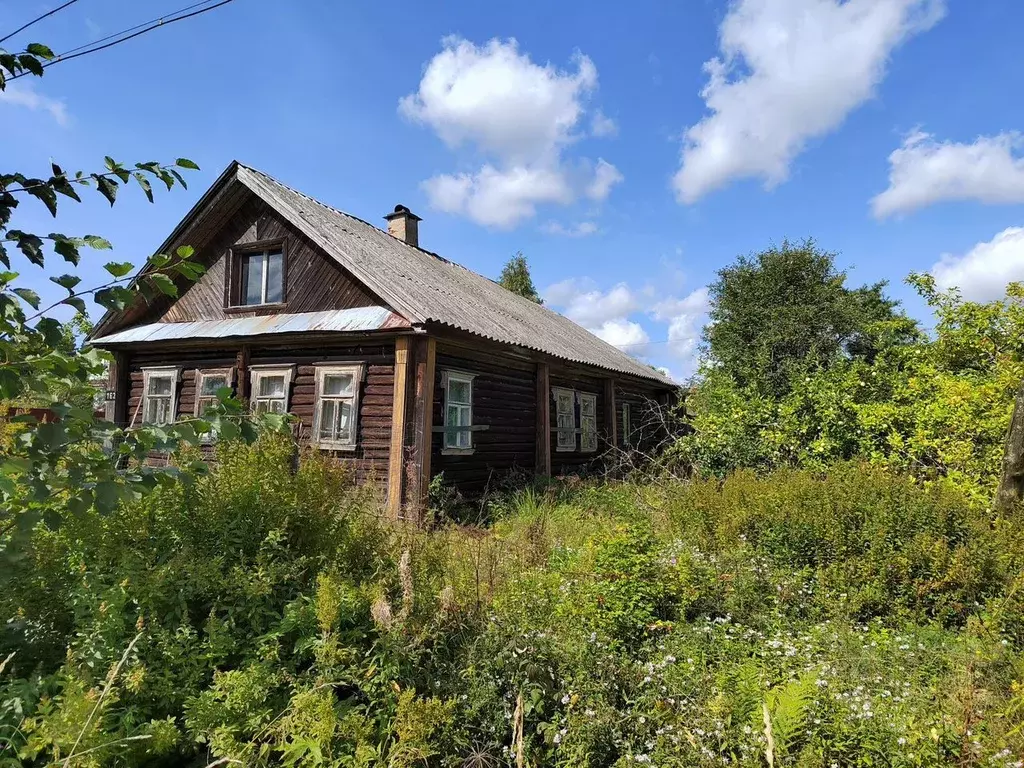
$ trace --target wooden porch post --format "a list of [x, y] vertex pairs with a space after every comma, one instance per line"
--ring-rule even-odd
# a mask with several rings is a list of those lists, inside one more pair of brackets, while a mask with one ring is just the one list
[[409, 450], [409, 463], [407, 469], [407, 482], [404, 505], [409, 516], [418, 523], [422, 523], [427, 505], [431, 468], [433, 413], [436, 361], [436, 340], [429, 338], [416, 338], [414, 369], [415, 380], [414, 399], [411, 405], [411, 423], [407, 433], [407, 443]]
[[237, 395], [240, 401], [247, 404], [251, 396], [249, 371], [250, 361], [250, 349], [248, 345], [242, 345], [239, 350], [236, 357]]
[[550, 445], [551, 441], [550, 408], [551, 397], [550, 392], [549, 368], [547, 363], [541, 362], [537, 364], [536, 393], [536, 432], [535, 455], [535, 474], [543, 478], [551, 475], [551, 460]]
[[410, 364], [410, 337], [402, 336], [396, 338], [391, 437], [389, 455], [387, 510], [390, 516], [397, 519], [401, 513], [404, 490], [404, 470], [407, 400]]
[[617, 432], [616, 407], [615, 380], [612, 377], [604, 379], [604, 411], [605, 431], [608, 442], [608, 447], [613, 449], [618, 445]]
[[123, 428], [128, 425], [128, 409], [130, 390], [130, 359], [128, 353], [123, 351], [115, 351], [113, 355], [114, 359], [108, 371], [108, 387], [114, 391], [114, 400], [107, 403], [106, 419]]

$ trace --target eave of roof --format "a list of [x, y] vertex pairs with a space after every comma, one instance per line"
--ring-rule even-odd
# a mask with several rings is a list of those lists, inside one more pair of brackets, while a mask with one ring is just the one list
[[409, 322], [386, 307], [371, 306], [358, 308], [301, 313], [287, 313], [174, 323], [157, 322], [134, 327], [91, 340], [93, 345], [100, 347], [174, 340], [204, 340], [262, 336], [292, 333], [331, 333], [364, 332], [409, 328]]

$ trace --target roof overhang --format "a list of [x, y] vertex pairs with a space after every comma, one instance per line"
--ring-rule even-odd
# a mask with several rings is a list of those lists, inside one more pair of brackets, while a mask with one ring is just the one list
[[410, 323], [386, 307], [371, 306], [358, 308], [287, 314], [287, 313], [174, 323], [153, 323], [133, 327], [91, 340], [94, 346], [103, 347], [145, 343], [188, 340], [200, 341], [267, 336], [295, 333], [331, 334], [336, 333], [363, 333], [377, 331], [410, 329]]

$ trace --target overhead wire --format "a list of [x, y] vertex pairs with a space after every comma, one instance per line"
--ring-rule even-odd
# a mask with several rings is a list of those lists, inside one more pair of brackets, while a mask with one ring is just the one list
[[[58, 55], [54, 59], [43, 64], [44, 69], [56, 64], [108, 49], [161, 27], [197, 16], [233, 2], [235, 0], [220, 0], [211, 4], [212, 0], [203, 0], [148, 22], [142, 23], [75, 48]], [[31, 73], [23, 72], [7, 78], [13, 80]]]
[[68, 0], [64, 4], [33, 19], [4, 37], [0, 39], [0, 44], [14, 36], [27, 29], [42, 20], [77, 2], [79, 0]]

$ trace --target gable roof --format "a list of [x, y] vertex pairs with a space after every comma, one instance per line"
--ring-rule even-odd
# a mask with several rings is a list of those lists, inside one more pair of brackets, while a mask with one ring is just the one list
[[[647, 379], [668, 386], [676, 386], [670, 379], [601, 339], [560, 314], [509, 291], [489, 279], [426, 250], [411, 245], [362, 220], [328, 206], [285, 185], [257, 170], [234, 161], [176, 229], [161, 251], [169, 247], [172, 240], [223, 185], [238, 182], [255, 194], [414, 325], [436, 323], [496, 341], [533, 350], [561, 359]], [[96, 327], [102, 330], [110, 318], [110, 312]]]

